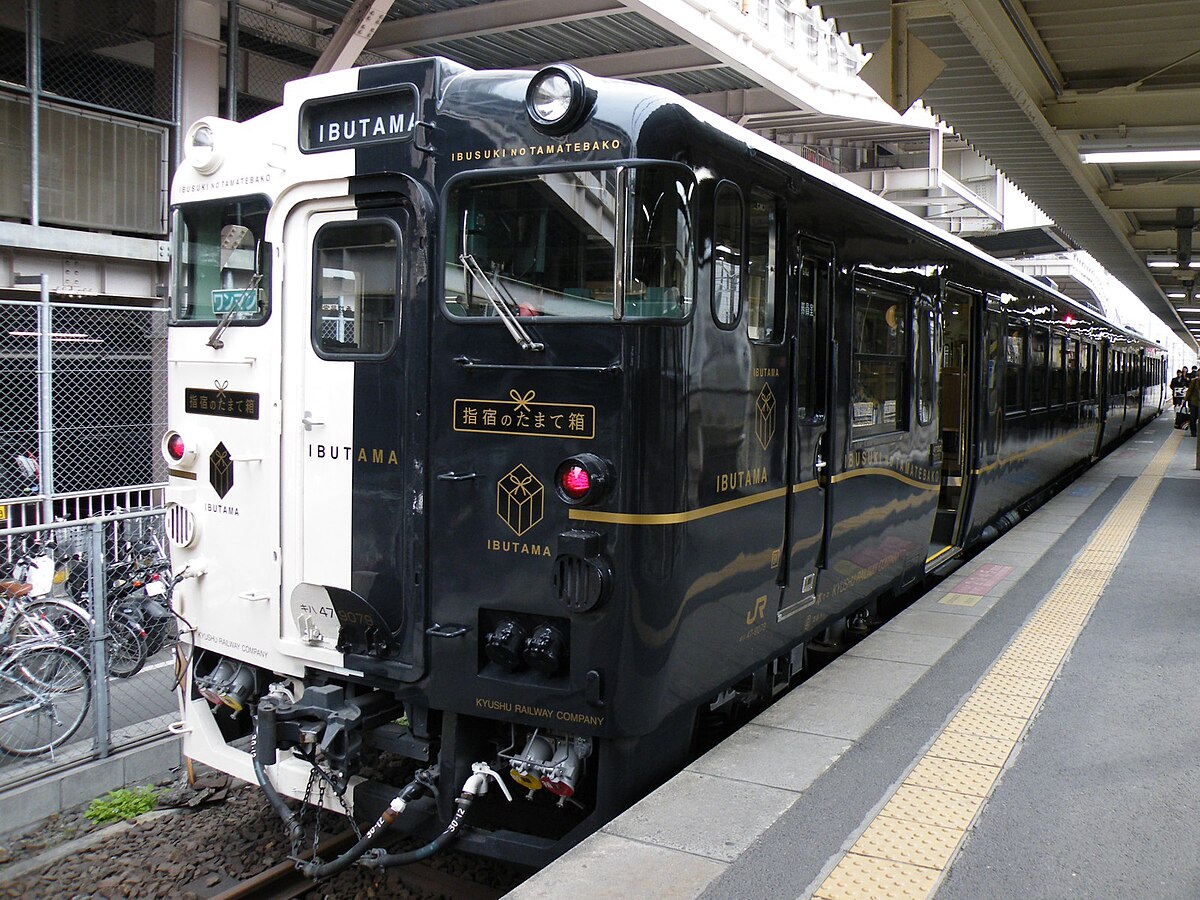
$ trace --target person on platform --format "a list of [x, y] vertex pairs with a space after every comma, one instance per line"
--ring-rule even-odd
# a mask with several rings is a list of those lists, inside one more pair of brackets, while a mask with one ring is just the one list
[[1186, 389], [1188, 382], [1185, 368], [1180, 368], [1171, 380], [1169, 385], [1171, 390], [1174, 404], [1177, 409], [1181, 406], [1183, 395]]
[[1197, 437], [1197, 417], [1200, 412], [1200, 377], [1193, 377], [1189, 384], [1184, 398], [1184, 402], [1188, 415], [1189, 436]]

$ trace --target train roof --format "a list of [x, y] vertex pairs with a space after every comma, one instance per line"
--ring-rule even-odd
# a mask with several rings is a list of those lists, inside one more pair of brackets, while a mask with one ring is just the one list
[[1033, 288], [1078, 311], [1084, 319], [1096, 320], [1133, 339], [1152, 347], [1159, 345], [1146, 337], [1119, 324], [1027, 274], [1006, 264], [967, 241], [931, 224], [901, 207], [873, 193], [838, 174], [816, 164], [791, 151], [729, 121], [723, 117], [687, 99], [660, 88], [647, 87], [647, 90], [660, 91], [673, 101], [682, 103], [692, 116], [752, 149], [800, 171], [807, 176], [845, 194], [918, 230], [930, 238], [955, 248], [986, 265], [1018, 279]]
[[[729, 139], [782, 164], [916, 230], [928, 238], [954, 249], [997, 271], [1002, 272], [1077, 312], [1081, 319], [1097, 322], [1149, 347], [1160, 346], [1144, 336], [1116, 323], [1059, 291], [1004, 263], [956, 235], [938, 228], [906, 210], [842, 177], [687, 99], [664, 88], [617, 79], [588, 76], [597, 85], [610, 84], [658, 99], [662, 107], [674, 105], [698, 122], [714, 129]], [[398, 69], [421, 67], [437, 69], [443, 77], [437, 99], [439, 105], [456, 90], [465, 89], [472, 76], [509, 77], [516, 81], [527, 81], [534, 73], [527, 70], [476, 70], [442, 57], [427, 58], [389, 62], [361, 68], [365, 70]], [[304, 98], [325, 95], [324, 91], [311, 90], [318, 84], [338, 90], [347, 88], [345, 71], [299, 79], [290, 83], [284, 99], [295, 97], [295, 110]], [[251, 127], [277, 128], [278, 107], [244, 123]]]

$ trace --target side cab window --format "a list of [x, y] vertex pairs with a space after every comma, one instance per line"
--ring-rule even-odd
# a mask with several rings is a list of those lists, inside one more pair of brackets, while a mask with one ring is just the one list
[[719, 327], [732, 329], [741, 317], [744, 261], [744, 204], [741, 192], [732, 182], [722, 181], [717, 187], [714, 196], [714, 225], [712, 263], [712, 314]]

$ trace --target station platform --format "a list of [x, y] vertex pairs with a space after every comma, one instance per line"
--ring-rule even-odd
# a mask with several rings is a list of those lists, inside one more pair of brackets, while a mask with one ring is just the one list
[[935, 588], [656, 791], [507, 896], [521, 900], [564, 897], [841, 898], [1120, 897], [1197, 898], [1200, 892], [1200, 770], [1200, 598], [1194, 573], [1200, 536], [1200, 483], [1195, 444], [1164, 415], [1143, 429]]

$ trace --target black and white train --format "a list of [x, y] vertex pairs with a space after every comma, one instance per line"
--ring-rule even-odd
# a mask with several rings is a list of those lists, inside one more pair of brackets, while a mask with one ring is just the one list
[[[187, 756], [262, 785], [297, 836], [286, 796], [391, 821], [415, 834], [535, 866], [549, 861], [679, 769], [714, 720], [764, 703], [798, 677], [808, 649], [869, 625], [874, 608], [1012, 522], [1022, 509], [1161, 411], [1166, 360], [1162, 349], [891, 205], [660, 88], [590, 77], [565, 64], [536, 71], [473, 71], [440, 58], [329, 73], [288, 84], [283, 105], [243, 124], [207, 118], [191, 127], [173, 188], [174, 242], [167, 462], [178, 610], [189, 624], [181, 729]], [[350, 855], [380, 864], [401, 861], [369, 849], [374, 834]]]

